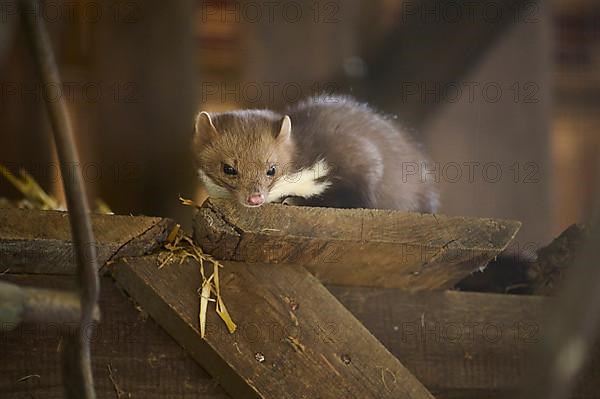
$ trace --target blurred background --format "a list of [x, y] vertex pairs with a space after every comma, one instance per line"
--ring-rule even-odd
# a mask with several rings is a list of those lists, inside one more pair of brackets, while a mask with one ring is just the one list
[[[440, 181], [442, 214], [517, 219], [524, 224], [513, 249], [526, 252], [544, 245], [570, 224], [588, 220], [599, 175], [600, 129], [600, 3], [594, 0], [565, 0], [543, 1], [507, 0], [461, 2], [416, 0], [175, 1], [60, 0], [43, 2], [38, 14], [51, 32], [64, 83], [55, 94], [68, 102], [81, 152], [83, 173], [92, 199], [101, 198], [116, 213], [170, 216], [187, 225], [191, 210], [180, 205], [177, 197], [201, 198], [191, 159], [190, 148], [194, 112], [243, 108], [282, 108], [311, 94], [325, 92], [351, 94], [394, 118], [420, 140], [436, 163], [428, 173]], [[14, 172], [24, 167], [48, 191], [61, 198], [61, 185], [40, 88], [13, 1], [0, 1], [0, 162]], [[21, 195], [0, 178], [0, 197], [17, 198]]]

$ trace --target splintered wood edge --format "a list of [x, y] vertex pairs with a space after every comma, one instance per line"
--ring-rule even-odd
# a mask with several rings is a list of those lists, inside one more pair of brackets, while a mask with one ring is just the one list
[[202, 220], [202, 223], [194, 223], [193, 238], [196, 243], [202, 243], [202, 249], [219, 259], [231, 259], [235, 254], [244, 232], [228, 221], [224, 218], [223, 213], [214, 208], [209, 201], [205, 201], [202, 207], [199, 208], [194, 220]]
[[153, 252], [162, 246], [170, 233], [177, 224], [171, 219], [159, 219], [149, 228], [140, 234], [134, 237], [121, 246], [110, 258], [103, 266], [107, 263], [123, 257], [137, 257], [146, 255]]

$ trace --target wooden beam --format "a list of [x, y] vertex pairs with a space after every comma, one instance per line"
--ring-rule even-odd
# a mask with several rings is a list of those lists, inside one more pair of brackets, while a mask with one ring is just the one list
[[[66, 212], [26, 210], [18, 209], [0, 209], [0, 269], [0, 273], [6, 270], [16, 273], [74, 274], [75, 266], [69, 222]], [[160, 245], [174, 224], [171, 220], [150, 217], [92, 214], [92, 220], [98, 255], [98, 263], [101, 267], [127, 245], [127, 249], [122, 255], [142, 255]], [[145, 236], [146, 240], [134, 240]]]
[[[217, 383], [184, 350], [140, 308], [136, 308], [130, 299], [120, 290], [109, 276], [101, 278], [101, 294], [99, 302], [103, 316], [92, 337], [92, 360], [97, 398], [124, 398], [168, 399], [195, 398], [202, 399], [226, 399], [230, 398]], [[0, 327], [0, 391], [3, 398], [31, 398], [64, 399], [62, 378], [60, 367], [61, 329], [56, 325], [41, 326], [27, 323], [12, 332]], [[6, 274], [0, 278], [20, 285], [72, 291], [75, 282], [71, 276], [53, 275], [16, 275]]]
[[249, 262], [292, 263], [304, 266], [323, 282], [331, 284], [394, 287], [412, 291], [428, 289], [444, 289], [453, 287], [455, 283], [487, 263], [505, 249], [520, 228], [520, 223], [516, 221], [451, 217], [441, 215], [410, 213], [385, 210], [316, 208], [287, 206], [272, 204], [250, 209], [228, 200], [208, 199], [196, 215], [194, 237], [204, 250], [220, 259]]
[[[335, 284], [374, 285], [404, 288], [410, 290], [448, 288], [477, 268], [483, 266], [506, 247], [520, 226], [518, 222], [481, 219], [452, 218], [440, 215], [412, 214], [380, 210], [340, 210], [321, 208], [303, 208], [272, 205], [250, 210], [225, 201], [210, 200], [205, 203], [196, 220], [196, 237], [204, 249], [223, 259], [296, 263], [304, 265], [322, 281]], [[74, 267], [68, 222], [63, 212], [0, 209], [0, 256], [3, 260], [2, 267], [16, 273], [71, 274]], [[141, 256], [160, 246], [175, 223], [169, 219], [108, 215], [93, 215], [100, 265], [117, 256]]]
[[[526, 370], [536, 360], [530, 350], [542, 339], [544, 323], [557, 304], [557, 300], [545, 297], [471, 293], [453, 291], [409, 293], [394, 289], [357, 287], [327, 286], [337, 299], [373, 333], [436, 397], [453, 398], [490, 398], [511, 397], [519, 388]], [[594, 398], [600, 390], [600, 346], [591, 355], [592, 360], [585, 371], [578, 376], [578, 388], [574, 398]]]
[[221, 288], [230, 314], [238, 325], [238, 330], [233, 334], [228, 333], [223, 323], [213, 310], [208, 312], [206, 337], [200, 338], [198, 323], [199, 298], [197, 291], [202, 281], [197, 264], [192, 262], [176, 263], [159, 270], [157, 256], [142, 258], [126, 258], [111, 264], [109, 268], [116, 281], [234, 397], [276, 398], [289, 397], [332, 398], [351, 397], [370, 398], [433, 398], [418, 380], [392, 355], [309, 273], [301, 267], [286, 265], [253, 264], [226, 262], [220, 272]]
[[[399, 290], [356, 287], [328, 286], [329, 291], [368, 328], [437, 398], [504, 398], [516, 389], [526, 366], [532, 362], [528, 351], [539, 337], [541, 324], [547, 311], [556, 300], [538, 297], [452, 292], [425, 292], [414, 294], [403, 293]], [[92, 357], [99, 397], [113, 397], [114, 389], [109, 379], [107, 364], [111, 365], [117, 385], [128, 394], [150, 398], [178, 398], [188, 395], [204, 399], [229, 398], [195, 361], [139, 307], [135, 308], [133, 303], [119, 291], [109, 276], [102, 279], [100, 306], [103, 310], [103, 319], [94, 332]], [[60, 359], [56, 349], [60, 341], [59, 328], [42, 329], [30, 325], [13, 332], [0, 330], [0, 340], [4, 362], [0, 362], [0, 392], [21, 396], [29, 394], [52, 399], [62, 398], [62, 383], [56, 369]], [[60, 289], [72, 289], [72, 279], [68, 276], [30, 275], [7, 275], [0, 278], [22, 285]], [[573, 398], [593, 398], [600, 389], [600, 351], [596, 350], [590, 365], [580, 379], [579, 387]], [[26, 345], [35, 355], [23, 357], [21, 352]], [[41, 375], [25, 381], [17, 382], [21, 377], [35, 374]], [[152, 382], [160, 377], [160, 387]], [[496, 339], [495, 334], [501, 330], [503, 335]]]
[[493, 397], [517, 389], [525, 364], [530, 362], [528, 352], [534, 342], [539, 339], [539, 328], [549, 305], [548, 299], [537, 297], [520, 297], [505, 295], [452, 292], [427, 292], [412, 294], [393, 289], [328, 286], [332, 293], [395, 355], [436, 395], [443, 392], [445, 397], [480, 397], [484, 394]]

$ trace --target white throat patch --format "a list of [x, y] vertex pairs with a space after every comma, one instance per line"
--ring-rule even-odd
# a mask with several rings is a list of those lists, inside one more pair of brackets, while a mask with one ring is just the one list
[[209, 197], [216, 198], [231, 198], [232, 196], [229, 190], [217, 184], [202, 170], [198, 168], [198, 175], [200, 179], [203, 183], [208, 193]]
[[316, 180], [327, 176], [329, 172], [329, 168], [327, 164], [323, 159], [307, 169], [303, 169], [296, 173], [282, 176], [275, 184], [270, 191], [266, 202], [273, 202], [289, 196], [297, 196], [307, 198], [320, 195], [332, 184], [328, 181], [318, 181]]

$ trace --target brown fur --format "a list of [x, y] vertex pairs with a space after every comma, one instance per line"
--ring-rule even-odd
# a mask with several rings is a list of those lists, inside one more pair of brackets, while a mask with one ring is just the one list
[[[217, 132], [212, 132], [208, 119], [199, 121], [194, 141], [194, 149], [199, 167], [217, 184], [230, 190], [237, 199], [243, 202], [247, 195], [254, 190], [267, 194], [276, 181], [286, 173], [292, 173], [308, 168], [324, 158], [330, 169], [328, 175], [320, 178], [331, 182], [331, 186], [321, 195], [301, 200], [305, 205], [353, 208], [379, 208], [429, 212], [435, 211], [437, 203], [437, 194], [433, 183], [423, 180], [420, 173], [403, 176], [403, 163], [410, 163], [422, 170], [428, 161], [416, 144], [407, 133], [395, 127], [391, 121], [375, 112], [366, 105], [358, 103], [351, 98], [319, 96], [307, 100], [287, 110], [291, 120], [291, 137], [285, 140], [278, 140], [277, 136], [281, 126], [283, 115], [263, 110], [250, 110], [211, 114], [211, 119]], [[239, 175], [233, 178], [222, 173], [222, 162], [230, 164], [240, 171]], [[271, 163], [278, 164], [276, 178], [268, 178], [265, 173]]]
[[[281, 165], [289, 165], [295, 152], [292, 140], [278, 140], [277, 135], [280, 129], [283, 117], [269, 111], [245, 110], [211, 115], [211, 119], [217, 131], [213, 132], [207, 119], [197, 121], [193, 144], [198, 167], [204, 171], [215, 183], [229, 190], [235, 198], [244, 203], [247, 196], [258, 191], [266, 197], [273, 184], [284, 174], [285, 170]], [[236, 176], [230, 176], [223, 173], [222, 169], [224, 162], [236, 168], [240, 173]], [[265, 174], [271, 165], [276, 165], [276, 175], [272, 178]]]

